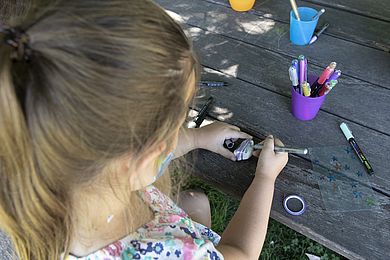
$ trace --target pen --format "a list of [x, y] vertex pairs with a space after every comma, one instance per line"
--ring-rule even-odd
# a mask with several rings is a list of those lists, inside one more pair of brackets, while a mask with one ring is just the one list
[[199, 128], [202, 123], [204, 120], [206, 116], [211, 104], [213, 101], [213, 97], [210, 97], [207, 101], [204, 106], [203, 106], [198, 114], [197, 119], [195, 121], [195, 128]]
[[324, 82], [326, 83], [332, 80], [337, 80], [341, 75], [341, 70], [335, 70], [329, 78], [330, 79], [328, 79]]
[[[319, 86], [313, 93], [312, 91], [311, 97], [321, 96], [328, 93], [338, 82], [337, 80], [329, 78], [324, 84]], [[337, 78], [339, 77], [335, 77], [333, 78]]]
[[228, 86], [228, 83], [227, 82], [219, 81], [205, 81], [201, 80], [199, 83], [199, 86], [202, 87], [219, 87]]
[[355, 152], [358, 157], [362, 163], [365, 167], [368, 174], [372, 175], [374, 172], [372, 167], [365, 156], [355, 140], [351, 130], [349, 128], [346, 123], [345, 124], [344, 122], [340, 124], [340, 127], [343, 133]]
[[317, 14], [313, 16], [312, 20], [315, 20], [319, 18], [325, 11], [325, 9], [321, 9], [318, 13], [317, 11]]
[[325, 69], [320, 76], [314, 83], [312, 87], [312, 96], [316, 96], [318, 92], [321, 87], [334, 71], [335, 68], [337, 64], [335, 63], [337, 62], [331, 62]]
[[291, 65], [296, 69], [297, 73], [298, 76], [299, 68], [298, 61], [299, 60], [295, 59], [293, 61], [292, 59], [292, 64]]
[[333, 72], [336, 67], [337, 63], [333, 61], [333, 62], [330, 63], [328, 67], [326, 67], [326, 68], [322, 73], [320, 77], [318, 78], [317, 83], [321, 85], [325, 83], [325, 80], [327, 80]]
[[311, 92], [310, 87], [310, 86], [308, 82], [304, 82], [303, 85], [303, 92], [304, 96], [310, 96], [310, 90]]
[[337, 63], [335, 62], [331, 62], [326, 68], [320, 76], [317, 81], [320, 85], [324, 84], [325, 82], [330, 76], [334, 71], [336, 67]]
[[[274, 149], [275, 152], [283, 152], [299, 154], [308, 154], [308, 149], [306, 148], [293, 148], [285, 147], [275, 146]], [[257, 144], [253, 146], [254, 151], [255, 150], [259, 150], [262, 149], [264, 145], [262, 144]]]
[[306, 72], [305, 74], [306, 68], [305, 63], [305, 59], [304, 55], [300, 55], [298, 58], [299, 66], [299, 79], [300, 89], [301, 89], [300, 93], [302, 93], [302, 85], [305, 80], [306, 82], [305, 77]]
[[291, 66], [289, 68], [289, 76], [292, 83], [292, 87], [293, 86], [296, 91], [297, 89], [299, 84], [298, 81], [298, 75], [295, 67]]
[[326, 82], [319, 90], [318, 92], [318, 96], [322, 96], [328, 94], [334, 87], [338, 82], [337, 80], [331, 80], [330, 82]]
[[290, 1], [292, 8], [297, 20], [300, 21], [300, 18], [297, 6], [295, 0], [290, 0]]
[[296, 89], [298, 92], [299, 94], [300, 92], [299, 85], [299, 81], [298, 77], [299, 73], [299, 63], [297, 59], [293, 59], [295, 60], [292, 60], [292, 66], [294, 67], [296, 71], [296, 75], [298, 80], [298, 84]]
[[309, 43], [310, 44], [314, 43], [323, 32], [328, 28], [329, 24], [327, 23], [317, 32], [315, 32]]

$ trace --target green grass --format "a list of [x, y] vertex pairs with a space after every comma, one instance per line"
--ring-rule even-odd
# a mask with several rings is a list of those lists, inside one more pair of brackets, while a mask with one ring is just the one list
[[[270, 219], [266, 238], [260, 258], [261, 260], [276, 259], [280, 260], [287, 259], [308, 259], [304, 253], [307, 253], [319, 256], [324, 260], [330, 259], [334, 260], [339, 259], [345, 259], [345, 258], [316, 242], [308, 238], [281, 224], [274, 220]], [[183, 187], [183, 189], [194, 188], [201, 189], [207, 194], [211, 204], [212, 220], [212, 229], [218, 233], [221, 234], [234, 214], [239, 204], [239, 201], [222, 193], [198, 179], [192, 176]]]

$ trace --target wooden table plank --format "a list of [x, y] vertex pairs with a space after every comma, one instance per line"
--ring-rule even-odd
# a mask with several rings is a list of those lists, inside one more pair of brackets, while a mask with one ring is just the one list
[[[390, 224], [390, 198], [376, 191], [376, 195], [384, 204], [378, 210], [370, 211], [335, 213], [327, 212], [324, 207], [316, 178], [318, 174], [312, 171], [309, 162], [296, 156], [290, 155], [290, 162], [278, 179], [271, 216], [279, 221], [351, 259], [380, 259], [387, 259], [386, 251], [390, 244], [388, 228]], [[289, 112], [289, 99], [272, 92], [234, 78], [211, 69], [205, 69], [202, 77], [218, 80], [223, 80], [229, 83], [229, 87], [208, 89], [209, 94], [216, 98], [211, 114], [215, 118], [238, 126], [256, 137], [261, 138], [270, 133], [279, 137], [287, 144], [297, 146], [305, 145], [307, 135], [328, 126], [333, 126], [334, 130], [329, 129], [330, 135], [324, 135], [325, 142], [318, 141], [316, 145], [311, 142], [311, 146], [347, 144], [337, 127], [338, 119], [328, 114], [319, 115], [315, 121], [306, 123], [295, 120]], [[204, 152], [200, 154], [200, 161], [196, 162], [198, 176], [225, 192], [240, 198], [250, 183], [255, 167], [255, 161], [231, 162], [211, 153]], [[281, 206], [281, 200], [285, 195], [297, 193], [304, 197], [308, 203], [310, 209], [303, 217], [293, 217], [286, 214]], [[302, 134], [292, 137], [291, 132], [298, 132], [302, 130]], [[390, 170], [385, 170], [382, 174], [387, 176]], [[349, 122], [352, 129], [359, 128]], [[383, 143], [390, 144], [388, 137]], [[368, 131], [365, 127], [358, 131]], [[390, 160], [387, 154], [384, 160]], [[374, 154], [382, 152], [376, 150]], [[366, 132], [366, 137], [371, 134]], [[289, 126], [288, 130], [285, 126]]]
[[[291, 58], [279, 55], [273, 52], [262, 49], [255, 46], [246, 45], [234, 40], [224, 38], [214, 34], [205, 34], [205, 32], [198, 29], [195, 33], [193, 29], [194, 42], [198, 49], [202, 64], [208, 67], [210, 67], [255, 84], [286, 96], [291, 96], [290, 80], [288, 76], [287, 69], [291, 62]], [[342, 77], [339, 84], [326, 99], [322, 109], [328, 112], [353, 121], [384, 133], [390, 136], [390, 115], [385, 111], [390, 111], [390, 90], [382, 88], [378, 88], [369, 84], [350, 77]], [[323, 69], [317, 66], [310, 65], [309, 72], [319, 75]], [[377, 111], [375, 114], [371, 111]]]
[[188, 2], [183, 0], [179, 1], [157, 0], [161, 5], [168, 10], [172, 11], [171, 14], [176, 17], [184, 23], [200, 27], [209, 31], [216, 33], [258, 46], [272, 50], [287, 55], [296, 55], [305, 54], [313, 64], [325, 67], [333, 60], [337, 61], [344, 74], [390, 89], [390, 73], [388, 73], [390, 66], [390, 53], [386, 53], [382, 51], [374, 49], [323, 34], [315, 44], [307, 46], [298, 46], [290, 44], [288, 32], [289, 28], [287, 24], [278, 22], [267, 18], [257, 16], [250, 13], [238, 13], [227, 7], [221, 5], [213, 4], [200, 0]]
[[[223, 80], [230, 83], [229, 87], [207, 89], [216, 98], [211, 116], [236, 125], [259, 138], [271, 133], [280, 138], [288, 145], [295, 146], [317, 147], [332, 145], [348, 145], [338, 126], [341, 121], [347, 121], [376, 171], [375, 176], [370, 176], [367, 185], [372, 185], [376, 198], [381, 201], [380, 207], [369, 211], [329, 213], [325, 210], [317, 181], [318, 173], [311, 171], [309, 159], [290, 155], [290, 162], [278, 180], [271, 216], [279, 221], [316, 240], [352, 259], [386, 259], [390, 242], [388, 228], [390, 224], [390, 177], [388, 168], [390, 143], [389, 117], [385, 112], [390, 110], [388, 102], [390, 85], [382, 79], [388, 79], [386, 66], [390, 64], [387, 53], [330, 36], [325, 35], [313, 46], [301, 47], [293, 46], [289, 43], [286, 23], [258, 16], [252, 13], [236, 13], [226, 6], [200, 1], [177, 1], [157, 0], [174, 13], [170, 13], [183, 22], [188, 24], [187, 29], [201, 58], [202, 64], [208, 67], [202, 78]], [[292, 57], [302, 53], [308, 56], [312, 63], [311, 70], [318, 73], [328, 60], [326, 58], [336, 60], [345, 73], [345, 86], [340, 84], [334, 91], [334, 97], [329, 95], [325, 104], [315, 120], [308, 122], [297, 121], [290, 113], [290, 84], [286, 71]], [[216, 187], [236, 196], [241, 196], [250, 183], [255, 166], [254, 161], [242, 162], [230, 162], [214, 154], [205, 152], [200, 154], [198, 165], [198, 174]], [[291, 193], [297, 193], [303, 196], [309, 203], [308, 211], [301, 217], [291, 217], [284, 212], [281, 202], [284, 196]], [[364, 70], [368, 73], [366, 80], [361, 80]], [[361, 57], [373, 59], [364, 62], [360, 61]], [[369, 100], [362, 106], [357, 106], [363, 100]], [[367, 106], [377, 113], [368, 112]], [[366, 69], [365, 64], [373, 65]]]
[[[271, 217], [287, 225], [297, 231], [323, 244], [342, 255], [350, 259], [388, 259], [388, 249], [390, 245], [390, 234], [386, 228], [390, 226], [390, 202], [388, 197], [382, 197], [387, 203], [375, 211], [341, 212], [327, 212], [324, 208], [315, 174], [308, 169], [304, 169], [299, 159], [290, 156], [289, 163], [279, 176], [276, 182], [274, 198], [272, 206]], [[204, 151], [198, 154], [196, 163], [197, 169], [195, 174], [228, 194], [233, 195], [240, 198], [248, 187], [253, 177], [249, 174], [254, 173], [256, 164], [255, 160], [243, 162], [232, 162], [217, 155]], [[298, 194], [304, 198], [308, 204], [307, 211], [302, 215], [297, 217], [288, 215], [282, 207], [282, 199], [289, 194]]]
[[385, 21], [390, 22], [390, 9], [388, 0], [372, 0], [368, 1], [364, 0], [334, 0], [330, 1], [324, 0], [303, 0], [303, 2], [309, 2], [323, 6], [327, 6], [346, 11], [347, 12], [351, 12], [378, 19]]
[[[388, 30], [389, 24], [388, 22], [371, 18], [332, 8], [330, 8], [328, 3], [326, 9], [326, 13], [321, 16], [320, 23], [330, 22], [330, 26], [327, 30], [325, 34], [329, 34], [350, 41], [356, 42], [362, 44], [388, 52], [390, 51], [390, 31]], [[289, 12], [291, 8], [289, 1], [279, 0], [275, 0], [271, 1], [267, 0], [256, 1], [253, 9], [249, 12], [259, 15], [263, 15], [272, 19], [286, 23], [289, 23]], [[326, 6], [303, 2], [297, 4], [299, 4], [319, 10]], [[226, 6], [230, 9], [229, 2], [222, 0], [205, 0], [205, 1]]]
[[227, 87], [210, 89], [209, 94], [215, 97], [215, 109], [210, 113], [213, 117], [239, 126], [253, 134], [264, 136], [271, 133], [282, 139], [285, 144], [293, 146], [304, 147], [319, 147], [326, 146], [349, 145], [339, 128], [340, 122], [345, 121], [353, 131], [360, 145], [376, 172], [373, 176], [369, 177], [372, 186], [390, 196], [390, 171], [389, 167], [390, 157], [390, 136], [385, 135], [361, 126], [347, 120], [342, 120], [338, 117], [320, 110], [315, 120], [305, 122], [295, 119], [290, 112], [290, 98], [256, 86], [210, 69], [206, 69], [207, 73], [203, 77], [219, 80], [223, 80], [231, 84]]

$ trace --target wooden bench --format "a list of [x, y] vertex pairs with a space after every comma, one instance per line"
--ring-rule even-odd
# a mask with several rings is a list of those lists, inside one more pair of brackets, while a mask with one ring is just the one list
[[[326, 8], [326, 13], [320, 18], [320, 23], [329, 22], [330, 26], [314, 45], [300, 47], [292, 45], [289, 40], [289, 1], [281, 0], [257, 1], [251, 12], [239, 13], [232, 10], [227, 0], [156, 0], [173, 18], [181, 22], [192, 38], [203, 68], [203, 79], [228, 81], [229, 87], [208, 89], [209, 94], [215, 98], [214, 108], [209, 114], [213, 119], [227, 122], [239, 126], [245, 131], [260, 139], [271, 133], [282, 139], [284, 143], [293, 146], [315, 147], [348, 144], [339, 128], [339, 124], [344, 121], [349, 125], [373, 166], [376, 175], [368, 178], [377, 198], [385, 202], [378, 209], [350, 212], [330, 212], [325, 209], [317, 181], [309, 157], [290, 155], [290, 161], [277, 180], [271, 217], [350, 259], [390, 259], [390, 72], [390, 10], [386, 0], [378, 0], [373, 4], [360, 0], [307, 0], [298, 2], [298, 6], [308, 6], [317, 9]], [[303, 53], [309, 60], [309, 71], [318, 74], [332, 61], [336, 61], [343, 74], [339, 84], [327, 98], [316, 118], [312, 121], [300, 122], [290, 114], [291, 92], [287, 70], [293, 58]], [[243, 162], [232, 162], [210, 152], [199, 151], [196, 174], [208, 182], [230, 195], [241, 197], [251, 182], [256, 164], [254, 159]], [[302, 216], [294, 217], [286, 213], [282, 205], [283, 198], [289, 194], [299, 194], [308, 202], [308, 209]]]

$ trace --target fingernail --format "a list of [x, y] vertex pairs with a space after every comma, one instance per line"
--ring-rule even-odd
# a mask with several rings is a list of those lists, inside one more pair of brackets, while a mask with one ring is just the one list
[[273, 135], [270, 135], [267, 137], [272, 138], [273, 138]]

